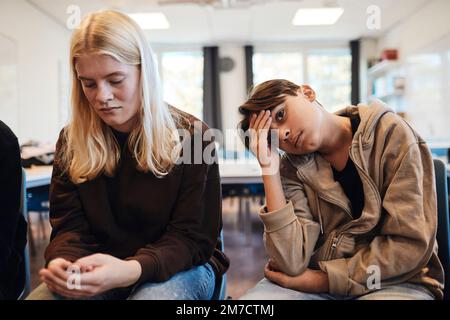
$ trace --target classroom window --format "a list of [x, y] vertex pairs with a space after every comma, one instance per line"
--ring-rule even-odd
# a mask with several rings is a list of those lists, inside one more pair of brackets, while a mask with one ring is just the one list
[[313, 51], [308, 53], [307, 60], [307, 71], [308, 83], [313, 87], [316, 92], [318, 101], [322, 104], [330, 111], [335, 111], [350, 104], [351, 90], [351, 56], [348, 50], [326, 50], [322, 51]]
[[271, 79], [285, 79], [297, 83], [303, 83], [303, 61], [302, 54], [298, 53], [280, 52], [261, 52], [253, 54], [254, 85], [258, 84]]
[[175, 52], [164, 52], [160, 54], [161, 60], [161, 64], [162, 82], [165, 101], [170, 104], [201, 119], [203, 118], [203, 55], [201, 51], [179, 51]]
[[443, 73], [446, 71], [443, 64], [444, 60], [439, 52], [434, 53], [416, 54], [408, 57], [407, 60], [408, 89], [407, 94], [408, 116], [414, 127], [421, 135], [427, 138], [445, 137], [449, 134], [447, 117], [438, 116], [446, 113], [446, 106], [445, 99], [446, 95], [445, 88], [445, 84], [443, 80]]
[[316, 92], [318, 101], [329, 111], [335, 111], [350, 104], [351, 100], [351, 55], [349, 49], [345, 48], [340, 49], [331, 48], [333, 49], [309, 50], [297, 50], [294, 52], [284, 52], [280, 49], [278, 52], [259, 50], [255, 50], [253, 58], [254, 85], [267, 80], [279, 78], [289, 80], [297, 84], [308, 83]]

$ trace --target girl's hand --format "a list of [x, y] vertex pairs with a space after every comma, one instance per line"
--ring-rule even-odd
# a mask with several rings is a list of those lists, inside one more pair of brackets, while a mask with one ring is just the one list
[[142, 272], [140, 263], [134, 260], [127, 261], [119, 259], [110, 255], [104, 254], [96, 254], [79, 259], [73, 264], [83, 270], [92, 269], [88, 272], [82, 272], [80, 276], [80, 281], [81, 291], [88, 293], [90, 295], [97, 295], [112, 289], [127, 287], [137, 282]]
[[73, 263], [62, 258], [57, 258], [52, 260], [48, 263], [47, 268], [44, 268], [39, 271], [39, 275], [42, 282], [46, 283], [47, 287], [53, 292], [60, 293], [67, 289], [67, 281], [69, 277], [69, 273], [67, 271], [68, 267]]
[[255, 112], [250, 118], [249, 128], [250, 132], [250, 145], [249, 143], [250, 150], [256, 157], [262, 169], [262, 175], [273, 175], [278, 173], [280, 160], [277, 150], [271, 150], [271, 146], [268, 145], [268, 136], [270, 133], [270, 126], [272, 122], [271, 114], [269, 110], [261, 111], [257, 116]]
[[115, 288], [126, 287], [135, 283], [139, 278], [142, 272], [140, 264], [136, 260], [125, 261], [106, 254], [95, 254], [80, 259], [73, 263], [60, 258], [51, 261], [46, 269], [40, 271], [41, 280], [45, 283], [51, 291], [65, 297], [79, 299], [91, 297]]
[[92, 267], [88, 267], [81, 270], [77, 267], [76, 267], [69, 261], [62, 258], [57, 258], [49, 262], [47, 268], [41, 269], [39, 273], [41, 281], [46, 284], [50, 291], [65, 297], [76, 298], [82, 298], [90, 296], [83, 292], [79, 291], [71, 290], [71, 285], [73, 281], [77, 275], [74, 272], [78, 270], [78, 275], [82, 272], [88, 272], [92, 270]]

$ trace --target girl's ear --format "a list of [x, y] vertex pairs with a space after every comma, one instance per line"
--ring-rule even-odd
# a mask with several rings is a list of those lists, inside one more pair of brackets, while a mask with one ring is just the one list
[[302, 94], [311, 102], [315, 101], [316, 99], [316, 94], [314, 90], [308, 85], [302, 85], [300, 91], [301, 89]]

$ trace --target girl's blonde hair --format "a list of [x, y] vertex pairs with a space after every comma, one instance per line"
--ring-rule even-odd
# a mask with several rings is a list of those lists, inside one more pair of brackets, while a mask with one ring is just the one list
[[178, 119], [176, 112], [171, 112], [162, 99], [160, 81], [156, 64], [152, 50], [139, 26], [128, 16], [119, 12], [107, 10], [89, 14], [82, 22], [79, 28], [74, 31], [71, 41], [70, 58], [72, 81], [72, 90], [71, 94], [72, 114], [71, 120], [64, 132], [65, 145], [61, 157], [62, 166], [74, 183], [81, 183], [94, 178], [103, 173], [112, 176], [120, 159], [120, 149], [111, 129], [96, 114], [84, 94], [75, 69], [76, 58], [83, 54], [101, 54], [108, 55], [125, 64], [140, 66], [140, 81], [141, 103], [137, 116], [137, 124], [130, 133], [128, 144], [129, 149], [136, 160], [138, 169], [145, 172], [150, 171], [158, 177], [168, 174], [174, 165], [176, 157], [181, 149], [180, 137], [176, 134]]

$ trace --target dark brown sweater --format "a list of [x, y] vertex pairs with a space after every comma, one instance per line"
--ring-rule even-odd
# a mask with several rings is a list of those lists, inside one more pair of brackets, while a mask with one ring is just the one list
[[[60, 166], [59, 158], [64, 142], [61, 134], [57, 144], [50, 193], [50, 220], [53, 228], [50, 243], [45, 253], [46, 263], [58, 257], [73, 261], [94, 253], [106, 253], [121, 259], [135, 259], [142, 265], [142, 274], [137, 283], [165, 281], [178, 272], [189, 269], [195, 266], [210, 262], [218, 276], [222, 275], [229, 267], [229, 260], [218, 248], [218, 237], [222, 227], [221, 214], [221, 190], [218, 164], [180, 164], [175, 166], [167, 176], [158, 179], [152, 172], [145, 173], [137, 170], [136, 163], [126, 144], [122, 149], [122, 156], [114, 177], [101, 175], [92, 180], [76, 185], [71, 182]], [[193, 122], [199, 120], [172, 107], [173, 112], [184, 115], [192, 123], [182, 126], [194, 134]], [[203, 150], [209, 143], [203, 142]], [[203, 124], [202, 132], [208, 127]], [[112, 198], [110, 192], [115, 192]]]

